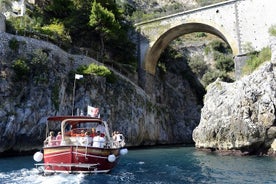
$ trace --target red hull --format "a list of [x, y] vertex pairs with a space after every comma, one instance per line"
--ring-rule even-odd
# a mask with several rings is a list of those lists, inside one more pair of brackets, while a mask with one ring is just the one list
[[[106, 173], [110, 171], [116, 165], [119, 158], [120, 151], [121, 150], [117, 149], [97, 148], [88, 146], [89, 147], [81, 146], [59, 146], [55, 147], [44, 147], [44, 173], [55, 172], [78, 173], [94, 173], [101, 172]], [[117, 159], [113, 162], [108, 161], [108, 156], [113, 154]]]

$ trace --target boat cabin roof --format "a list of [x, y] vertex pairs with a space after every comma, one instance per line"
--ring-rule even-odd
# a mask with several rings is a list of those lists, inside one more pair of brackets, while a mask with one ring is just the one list
[[91, 122], [98, 123], [103, 122], [102, 119], [93, 117], [85, 116], [52, 116], [47, 118], [48, 121], [59, 122], [61, 123], [62, 121], [66, 120], [66, 123], [72, 124], [83, 123]]
[[70, 135], [72, 137], [76, 136], [81, 135], [81, 130], [88, 131], [89, 129], [89, 132], [92, 128], [96, 128], [94, 129], [97, 130], [97, 126], [102, 123], [103, 127], [104, 127], [105, 131], [101, 130], [101, 133], [105, 134], [108, 140], [110, 140], [109, 130], [107, 122], [104, 121], [100, 118], [91, 117], [87, 116], [52, 116], [47, 118], [47, 123], [46, 134], [47, 136], [49, 131], [50, 133], [50, 130], [60, 130], [61, 132], [62, 137]]

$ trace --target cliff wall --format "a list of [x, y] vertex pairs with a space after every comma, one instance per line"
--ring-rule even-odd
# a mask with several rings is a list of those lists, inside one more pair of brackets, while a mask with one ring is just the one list
[[[1, 70], [0, 81], [0, 152], [11, 151], [25, 151], [41, 148], [45, 135], [45, 128], [46, 118], [51, 115], [71, 115], [72, 105], [73, 76], [74, 72], [78, 67], [92, 63], [99, 64], [94, 59], [79, 55], [72, 55], [62, 50], [56, 46], [47, 42], [29, 38], [4, 33], [0, 33], [0, 66]], [[85, 75], [84, 78], [76, 81], [75, 107], [86, 114], [86, 108], [88, 104], [100, 108], [101, 115], [107, 117], [109, 126], [114, 130], [118, 130], [124, 134], [127, 140], [127, 146], [135, 146], [165, 144], [174, 144], [193, 143], [192, 138], [192, 131], [199, 122], [201, 105], [195, 90], [191, 87], [191, 83], [180, 74], [182, 71], [175, 69], [180, 68], [187, 70], [187, 65], [177, 66], [161, 78], [151, 76], [151, 82], [149, 88], [151, 88], [151, 93], [147, 93], [133, 82], [113, 70], [115, 77], [113, 82], [108, 82], [106, 78], [93, 75]], [[24, 62], [28, 63], [29, 67], [33, 67], [28, 75], [14, 66], [22, 63], [21, 69], [25, 67]], [[25, 75], [18, 75], [21, 71]]]

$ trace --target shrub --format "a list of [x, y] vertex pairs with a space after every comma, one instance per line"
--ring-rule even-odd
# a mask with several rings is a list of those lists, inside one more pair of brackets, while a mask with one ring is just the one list
[[86, 74], [93, 74], [99, 76], [106, 77], [107, 81], [107, 82], [112, 83], [114, 83], [116, 81], [116, 77], [113, 72], [106, 67], [102, 65], [98, 65], [93, 63], [91, 64], [87, 67], [88, 66], [82, 66], [78, 69], [79, 73]]
[[206, 87], [211, 83], [215, 81], [218, 77], [218, 75], [219, 77], [218, 72], [213, 71], [209, 71], [205, 73], [202, 78], [203, 85]]
[[217, 51], [221, 53], [230, 53], [230, 48], [226, 43], [219, 40], [214, 40], [216, 41], [212, 41], [210, 44], [211, 48], [215, 51]]
[[64, 42], [65, 45], [70, 43], [71, 42], [71, 38], [67, 32], [66, 33], [65, 28], [63, 24], [56, 21], [53, 21], [51, 24], [41, 27], [38, 31], [43, 34], [47, 35], [54, 43], [57, 43]]
[[219, 53], [214, 53], [215, 61], [216, 61], [215, 65], [216, 69], [220, 70], [221, 71], [230, 72], [234, 70], [234, 63], [233, 59], [229, 56]]
[[157, 65], [161, 72], [162, 71], [164, 73], [168, 72], [167, 71], [166, 64], [163, 62], [158, 62], [158, 64]]
[[102, 65], [91, 64], [83, 71], [85, 75], [86, 74], [94, 74], [98, 76], [103, 76], [105, 77], [111, 74], [111, 71], [106, 67]]
[[221, 80], [221, 81], [228, 82], [232, 82], [234, 81], [226, 72], [222, 71], [208, 71], [207, 74], [206, 72], [202, 78], [203, 83], [205, 87], [209, 85], [209, 84], [213, 82], [218, 78], [222, 79]]
[[15, 51], [17, 51], [19, 48], [19, 41], [14, 37], [10, 40], [9, 41], [9, 48]]
[[197, 77], [201, 78], [208, 69], [208, 65], [205, 62], [203, 58], [203, 56], [201, 56], [197, 55], [197, 56], [191, 58], [188, 64], [192, 71], [194, 73], [198, 76]]
[[269, 32], [271, 36], [276, 36], [276, 25], [272, 25], [269, 29]]
[[17, 60], [16, 59], [12, 65], [13, 70], [14, 69], [16, 76], [16, 78], [17, 80], [23, 78], [23, 79], [27, 79], [27, 78], [30, 73], [30, 68], [26, 62], [24, 61], [26, 60], [18, 59]]
[[197, 38], [207, 37], [207, 34], [204, 32], [197, 32], [196, 35]]
[[244, 67], [243, 68], [243, 72], [244, 74], [248, 74], [252, 72], [259, 66], [264, 62], [267, 61], [271, 60], [271, 51], [269, 47], [265, 47], [259, 52], [254, 52], [249, 55], [249, 59], [248, 59], [245, 61], [246, 63]]

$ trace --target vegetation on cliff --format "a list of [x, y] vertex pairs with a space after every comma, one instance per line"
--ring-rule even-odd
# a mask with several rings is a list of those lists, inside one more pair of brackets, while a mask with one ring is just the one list
[[[142, 21], [162, 16], [176, 12], [183, 11], [201, 6], [204, 6], [223, 1], [224, 0], [211, 0], [207, 1], [193, 0], [161, 1], [147, 1], [141, 0], [137, 2], [123, 0], [119, 1], [99, 0], [85, 0], [81, 1], [77, 0], [55, 0], [49, 1], [37, 0], [34, 5], [25, 0], [26, 10], [23, 16], [9, 17], [7, 23], [7, 32], [11, 33], [45, 40], [51, 42], [72, 53], [83, 54], [95, 58], [99, 61], [111, 66], [117, 69], [123, 73], [130, 73], [135, 71], [137, 63], [135, 53], [135, 45], [132, 40], [134, 40], [134, 30], [132, 26], [132, 22]], [[0, 0], [0, 7], [2, 13], [12, 9], [12, 0]]]
[[85, 0], [81, 1], [75, 0], [55, 0], [53, 1], [37, 1], [35, 5], [27, 4], [27, 9], [24, 16], [14, 17], [10, 17], [7, 22], [7, 32], [11, 33], [45, 40], [51, 42], [72, 53], [88, 55], [123, 72], [132, 72], [136, 70], [135, 49], [135, 45], [129, 37], [129, 33], [133, 30], [130, 22], [126, 19], [125, 15], [127, 10], [126, 6], [116, 4], [116, 2], [107, 0], [95, 1]]

